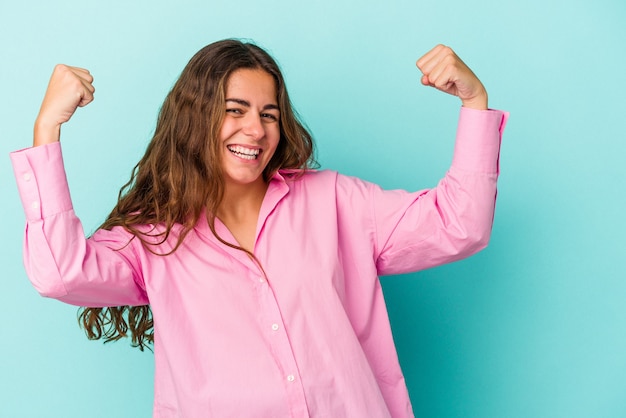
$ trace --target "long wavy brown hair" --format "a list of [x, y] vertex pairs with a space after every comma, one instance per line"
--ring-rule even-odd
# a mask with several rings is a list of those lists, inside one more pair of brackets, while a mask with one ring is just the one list
[[[160, 110], [154, 135], [144, 155], [132, 171], [131, 178], [120, 190], [117, 204], [100, 228], [107, 229], [120, 226], [133, 234], [133, 239], [139, 239], [146, 248], [156, 254], [166, 256], [177, 250], [188, 233], [205, 213], [214, 236], [227, 245], [246, 251], [221, 239], [215, 231], [215, 215], [223, 199], [224, 181], [221, 166], [219, 133], [225, 113], [226, 85], [231, 74], [238, 69], [261, 69], [272, 75], [276, 83], [277, 99], [280, 110], [280, 140], [277, 148], [263, 175], [266, 182], [278, 169], [295, 169], [301, 173], [315, 165], [312, 138], [292, 107], [282, 74], [276, 62], [266, 51], [252, 43], [229, 39], [213, 43], [203, 48], [193, 56], [168, 94]], [[153, 315], [149, 305], [100, 308], [84, 307], [79, 310], [79, 322], [90, 339], [102, 339], [106, 342], [118, 340], [130, 334], [132, 345], [142, 350], [154, 342]], [[167, 240], [173, 227], [177, 224], [183, 226], [174, 249], [167, 253], [155, 251], [156, 247]], [[164, 225], [155, 245], [153, 235], [146, 234], [142, 225]]]

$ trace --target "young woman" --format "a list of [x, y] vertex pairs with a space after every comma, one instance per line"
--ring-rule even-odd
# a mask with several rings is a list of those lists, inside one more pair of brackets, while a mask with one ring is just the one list
[[440, 44], [417, 61], [423, 83], [459, 97], [463, 101], [452, 167], [436, 188], [419, 192], [385, 191], [375, 185], [329, 171], [312, 171], [312, 138], [293, 112], [281, 72], [273, 59], [257, 45], [227, 39], [207, 46], [190, 60], [162, 106], [153, 138], [106, 222], [88, 240], [73, 210], [61, 155], [60, 126], [71, 118], [76, 108], [92, 102], [94, 90], [88, 70], [61, 65], [55, 68], [34, 128], [34, 147], [11, 154], [27, 220], [24, 263], [32, 283], [42, 295], [84, 307], [80, 317], [90, 338], [118, 339], [130, 332], [134, 345], [153, 344], [156, 363], [154, 417], [410, 417], [413, 413], [398, 361], [378, 276], [420, 270], [465, 257], [485, 247], [489, 238], [494, 210], [500, 141], [507, 114], [487, 108], [487, 94], [481, 82], [451, 49]]

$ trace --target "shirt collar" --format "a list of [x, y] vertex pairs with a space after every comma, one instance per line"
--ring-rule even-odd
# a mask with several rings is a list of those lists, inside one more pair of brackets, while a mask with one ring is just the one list
[[[292, 181], [302, 170], [294, 169], [281, 169], [271, 176], [266, 193], [261, 207], [257, 224], [257, 236], [263, 227], [269, 215], [274, 212], [279, 203], [289, 192]], [[204, 236], [212, 241], [218, 241], [209, 228], [206, 214], [203, 213], [194, 228], [197, 232]], [[216, 230], [223, 238], [228, 237], [232, 237], [227, 231], [226, 227], [216, 218]]]

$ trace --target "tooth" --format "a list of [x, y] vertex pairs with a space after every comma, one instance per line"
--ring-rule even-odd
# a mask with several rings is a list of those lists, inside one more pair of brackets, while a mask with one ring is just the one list
[[256, 159], [257, 157], [260, 153], [260, 149], [250, 149], [242, 146], [234, 145], [228, 145], [227, 148], [232, 152], [237, 154], [238, 155], [247, 159]]

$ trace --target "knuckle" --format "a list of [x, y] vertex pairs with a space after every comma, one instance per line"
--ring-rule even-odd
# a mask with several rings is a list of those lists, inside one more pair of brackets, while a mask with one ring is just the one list
[[455, 55], [453, 54], [447, 54], [442, 60], [448, 68], [456, 68], [458, 64], [458, 62]]
[[63, 73], [67, 71], [68, 71], [68, 66], [64, 64], [56, 64], [53, 71], [55, 73]]

